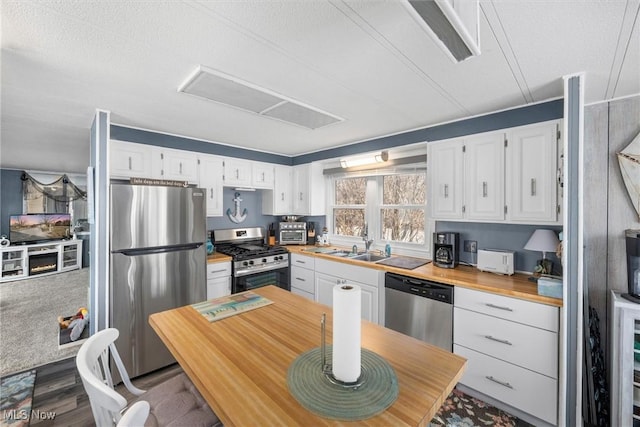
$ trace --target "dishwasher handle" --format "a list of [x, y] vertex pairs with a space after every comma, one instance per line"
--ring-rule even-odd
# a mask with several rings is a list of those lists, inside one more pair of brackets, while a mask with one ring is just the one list
[[393, 273], [386, 273], [385, 278], [385, 287], [389, 289], [394, 289], [398, 291], [438, 301], [449, 304], [453, 304], [453, 286], [426, 280], [422, 280], [400, 275]]

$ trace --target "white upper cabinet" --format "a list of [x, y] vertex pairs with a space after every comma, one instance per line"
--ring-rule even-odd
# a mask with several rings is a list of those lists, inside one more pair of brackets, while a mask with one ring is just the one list
[[112, 178], [128, 178], [133, 177], [152, 178], [151, 163], [152, 151], [153, 147], [148, 145], [132, 143], [114, 140], [110, 140], [110, 173]]
[[554, 121], [511, 129], [508, 134], [507, 159], [506, 163], [507, 177], [506, 186], [508, 205], [508, 216], [513, 222], [534, 223], [557, 223], [559, 215], [558, 192], [558, 186], [556, 176], [558, 157], [557, 151], [559, 130], [557, 121]]
[[155, 147], [152, 163], [152, 170], [154, 170], [156, 176], [159, 169], [160, 173], [160, 178], [171, 180], [187, 181], [190, 183], [198, 183], [198, 154], [194, 152], [188, 151]]
[[199, 182], [198, 186], [202, 188], [206, 191], [206, 217], [223, 216], [223, 158], [213, 155], [205, 155], [201, 154], [199, 161]]
[[268, 190], [263, 192], [262, 201], [263, 205], [262, 210], [263, 214], [272, 215], [287, 215], [293, 213], [292, 194], [292, 169], [290, 166], [278, 165], [274, 165], [274, 181], [273, 190]]
[[504, 190], [504, 165], [505, 135], [501, 132], [474, 135], [465, 139], [464, 163], [465, 169], [465, 208], [466, 218], [472, 220], [503, 220], [505, 215]]
[[224, 186], [236, 186], [251, 187], [252, 183], [252, 166], [251, 162], [252, 161], [232, 158], [224, 158]]
[[293, 166], [293, 213], [306, 215], [310, 214], [310, 200], [309, 165], [305, 165]]
[[481, 222], [503, 222], [529, 224], [560, 224], [561, 218], [559, 214], [560, 196], [557, 179], [558, 159], [558, 129], [560, 121], [551, 121], [497, 131], [429, 143], [428, 169], [429, 173], [429, 199], [431, 216], [437, 220], [455, 220]]
[[429, 172], [430, 176], [429, 183], [429, 201], [432, 217], [442, 219], [463, 219], [463, 139], [455, 139], [436, 142], [428, 144], [428, 159], [434, 159], [430, 164]]
[[317, 162], [300, 165], [293, 167], [293, 178], [292, 176], [293, 186], [292, 198], [293, 206], [293, 213], [303, 215], [325, 215], [325, 181], [321, 163]]
[[256, 188], [263, 189], [273, 189], [274, 185], [274, 165], [269, 163], [257, 162], [252, 162], [252, 186]]

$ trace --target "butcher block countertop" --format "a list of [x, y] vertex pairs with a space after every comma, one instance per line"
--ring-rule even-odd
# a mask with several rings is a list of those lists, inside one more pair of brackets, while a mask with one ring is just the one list
[[269, 426], [415, 426], [426, 427], [463, 374], [467, 363], [464, 358], [403, 334], [367, 321], [362, 321], [361, 340], [362, 347], [374, 352], [387, 361], [395, 371], [399, 392], [397, 399], [389, 408], [379, 414], [365, 420], [349, 422], [320, 417], [304, 408], [290, 392], [287, 377], [290, 366], [301, 354], [320, 346], [320, 321], [322, 314], [326, 314], [327, 337], [332, 337], [333, 313], [328, 307], [273, 286], [267, 286], [252, 290], [274, 303], [211, 323], [190, 306], [186, 306], [153, 314], [149, 318], [149, 322], [213, 410], [227, 427], [260, 425]]
[[213, 254], [207, 256], [207, 263], [214, 263], [231, 261], [232, 257], [223, 254], [218, 252], [214, 252]]
[[[412, 270], [383, 265], [372, 262], [362, 261], [320, 253], [309, 252], [317, 246], [290, 245], [286, 247], [290, 253], [296, 253], [328, 260], [352, 264], [399, 274], [419, 279], [424, 279], [446, 284], [479, 290], [554, 306], [561, 308], [564, 302], [560, 299], [538, 295], [537, 290], [537, 284], [528, 280], [529, 276], [522, 274], [515, 274], [511, 276], [478, 271], [475, 267], [460, 265], [453, 269], [440, 268], [435, 266], [430, 262]], [[330, 246], [327, 248], [334, 248], [343, 251], [345, 248]]]

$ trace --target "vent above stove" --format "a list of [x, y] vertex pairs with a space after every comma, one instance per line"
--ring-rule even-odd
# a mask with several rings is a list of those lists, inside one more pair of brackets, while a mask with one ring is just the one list
[[197, 68], [178, 89], [178, 91], [196, 96], [253, 113], [310, 129], [315, 129], [335, 123], [344, 121], [344, 119], [285, 97], [274, 92], [217, 71], [199, 65]]

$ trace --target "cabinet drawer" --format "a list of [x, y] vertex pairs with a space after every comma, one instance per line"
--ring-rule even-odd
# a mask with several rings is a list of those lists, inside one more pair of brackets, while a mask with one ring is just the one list
[[551, 306], [499, 295], [469, 289], [456, 286], [455, 291], [454, 304], [455, 306], [501, 318], [548, 330], [554, 332], [558, 332], [559, 313], [558, 308]]
[[306, 256], [294, 253], [290, 254], [291, 260], [291, 266], [296, 266], [305, 268], [313, 270], [315, 269], [315, 258], [310, 256]]
[[467, 369], [460, 382], [469, 387], [550, 423], [556, 425], [557, 421], [557, 380], [548, 377], [454, 344], [454, 353], [462, 356], [468, 359]]
[[558, 338], [556, 333], [478, 313], [455, 307], [454, 312], [454, 343], [473, 349], [477, 351], [534, 371], [556, 379], [558, 371]]
[[310, 293], [313, 295], [314, 291], [314, 271], [303, 268], [296, 265], [291, 265], [291, 287], [300, 289]]
[[231, 275], [231, 262], [219, 262], [215, 263], [207, 263], [207, 279], [229, 276]]

